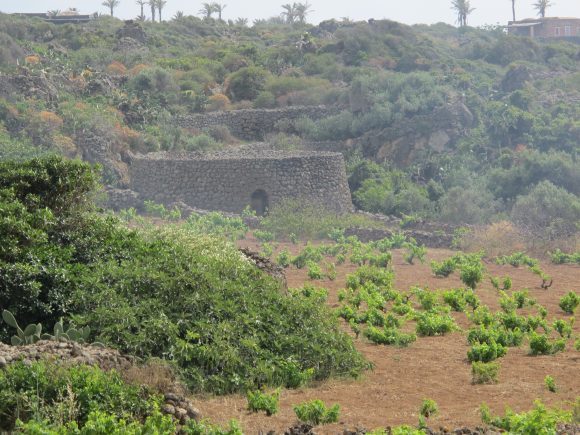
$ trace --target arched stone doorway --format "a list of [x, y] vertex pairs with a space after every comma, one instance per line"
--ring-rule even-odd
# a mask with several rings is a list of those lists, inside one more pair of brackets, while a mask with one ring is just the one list
[[269, 204], [268, 203], [268, 196], [266, 192], [262, 189], [258, 189], [252, 193], [251, 198], [251, 209], [255, 211], [257, 216], [263, 216], [267, 213]]

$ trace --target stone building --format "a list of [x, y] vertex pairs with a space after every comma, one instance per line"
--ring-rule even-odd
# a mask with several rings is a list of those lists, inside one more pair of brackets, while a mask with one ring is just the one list
[[293, 152], [268, 150], [235, 150], [210, 153], [171, 153], [163, 152], [134, 156], [129, 167], [131, 187], [142, 198], [165, 204], [182, 202], [194, 208], [239, 213], [247, 206], [251, 206], [258, 215], [263, 215], [269, 208], [286, 199], [291, 198], [319, 205], [324, 208], [340, 213], [351, 211], [352, 205], [343, 156], [339, 153], [298, 151]]
[[580, 41], [580, 18], [543, 17], [545, 18], [527, 19], [519, 21], [510, 21], [507, 28], [509, 34], [520, 36], [527, 36], [533, 38], [576, 38]]

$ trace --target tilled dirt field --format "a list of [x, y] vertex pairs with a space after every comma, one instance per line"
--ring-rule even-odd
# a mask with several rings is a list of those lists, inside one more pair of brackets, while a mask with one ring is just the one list
[[[506, 405], [518, 412], [530, 410], [535, 399], [541, 399], [546, 405], [570, 408], [570, 402], [580, 395], [580, 352], [573, 349], [573, 340], [568, 340], [566, 351], [553, 356], [529, 356], [527, 340], [518, 348], [510, 348], [507, 355], [499, 360], [501, 365], [499, 383], [495, 385], [471, 385], [471, 368], [466, 356], [468, 349], [465, 332], [456, 332], [440, 337], [420, 337], [409, 348], [375, 345], [360, 337], [356, 342], [357, 347], [375, 367], [358, 380], [333, 380], [299, 390], [283, 390], [280, 401], [280, 412], [272, 417], [246, 412], [246, 399], [242, 396], [229, 396], [198, 400], [196, 404], [206, 417], [217, 423], [224, 424], [234, 418], [240, 422], [245, 433], [254, 434], [271, 430], [282, 432], [297, 421], [291, 406], [306, 400], [321, 399], [328, 404], [339, 403], [341, 407], [340, 423], [316, 428], [317, 433], [337, 433], [357, 427], [369, 429], [404, 424], [417, 425], [419, 404], [426, 398], [434, 399], [439, 405], [439, 415], [430, 419], [429, 425], [434, 428], [444, 427], [450, 429], [466, 426], [473, 427], [481, 425], [479, 406], [485, 401], [495, 413], [503, 413]], [[580, 291], [580, 267], [568, 265], [557, 266], [543, 262], [541, 268], [555, 279], [553, 285], [548, 291], [540, 288], [541, 281], [525, 267], [500, 266], [487, 262], [488, 272], [494, 276], [511, 276], [514, 290], [529, 289], [530, 296], [547, 308], [549, 324], [557, 318], [568, 318], [558, 305], [559, 299], [570, 290]], [[456, 273], [448, 278], [438, 278], [432, 275], [429, 265], [430, 260], [441, 260], [455, 254], [446, 250], [429, 250], [425, 264], [408, 265], [404, 262], [401, 251], [394, 250], [393, 257], [396, 290], [407, 290], [413, 285], [434, 290], [463, 287]], [[346, 275], [355, 271], [357, 267], [348, 263], [337, 267], [337, 279], [333, 281], [316, 281], [316, 285], [323, 286], [329, 290], [328, 303], [334, 307], [338, 306], [337, 292], [345, 285]], [[476, 289], [480, 300], [494, 311], [499, 310], [498, 295], [487, 279]], [[309, 281], [306, 270], [290, 268], [287, 273], [289, 287], [299, 287]], [[543, 379], [548, 375], [554, 376], [558, 387], [557, 393], [547, 392]], [[469, 324], [464, 313], [453, 313], [461, 328], [467, 328]], [[244, 246], [259, 250], [254, 240], [240, 242]], [[301, 248], [290, 244], [281, 244], [295, 253]], [[574, 325], [574, 336], [580, 334], [580, 321]]]

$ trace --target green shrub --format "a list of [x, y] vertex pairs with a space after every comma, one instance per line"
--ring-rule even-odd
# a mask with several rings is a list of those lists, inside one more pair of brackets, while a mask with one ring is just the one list
[[428, 418], [437, 414], [439, 410], [437, 403], [434, 400], [430, 399], [424, 399], [421, 405], [419, 410], [419, 414], [424, 417]]
[[560, 249], [556, 249], [555, 253], [550, 253], [552, 263], [557, 264], [574, 264], [572, 263], [580, 264], [580, 252], [569, 254], [564, 253]]
[[363, 266], [358, 268], [354, 274], [349, 274], [347, 277], [347, 287], [351, 289], [355, 289], [365, 285], [368, 282], [380, 287], [391, 288], [393, 282], [394, 276], [393, 272], [386, 269], [372, 266]]
[[496, 362], [490, 362], [472, 361], [472, 384], [494, 384], [498, 382], [498, 376], [500, 365]]
[[265, 84], [268, 77], [267, 71], [258, 67], [244, 67], [233, 73], [229, 76], [228, 81], [227, 95], [232, 101], [253, 100], [264, 90]]
[[393, 345], [401, 347], [405, 347], [416, 341], [416, 335], [412, 334], [404, 333], [393, 327], [385, 326], [384, 328], [380, 329], [370, 325], [362, 334], [375, 344]]
[[22, 433], [52, 435], [101, 435], [116, 434], [139, 435], [151, 433], [162, 435], [170, 435], [175, 433], [177, 429], [176, 425], [171, 416], [161, 414], [157, 409], [142, 422], [138, 421], [127, 421], [125, 417], [120, 417], [100, 411], [95, 411], [91, 412], [82, 428], [78, 427], [77, 423], [73, 421], [63, 425], [61, 423], [53, 424], [46, 421], [31, 420], [25, 423], [18, 420], [16, 426], [17, 432]]
[[288, 249], [284, 247], [284, 249], [280, 251], [276, 259], [276, 263], [280, 266], [284, 268], [286, 268], [290, 266], [291, 262], [291, 255]]
[[560, 299], [559, 304], [560, 308], [565, 312], [569, 314], [573, 314], [576, 309], [580, 304], [580, 295], [572, 291], [568, 293]]
[[261, 242], [271, 242], [274, 240], [274, 236], [271, 232], [267, 231], [259, 230], [255, 230], [253, 234], [256, 239]]
[[474, 309], [479, 306], [479, 301], [477, 297], [474, 292], [470, 290], [460, 289], [453, 289], [455, 290], [444, 291], [442, 295], [444, 302], [450, 306], [452, 310], [459, 312], [464, 311], [468, 305]]
[[477, 361], [486, 363], [494, 360], [503, 356], [507, 353], [507, 348], [501, 344], [495, 342], [495, 340], [491, 339], [488, 344], [487, 342], [481, 343], [477, 342], [473, 344], [467, 353], [468, 359], [471, 362]]
[[336, 267], [334, 263], [330, 262], [329, 263], [325, 263], [326, 272], [326, 276], [330, 281], [334, 281], [335, 280], [337, 276]]
[[428, 290], [429, 289], [423, 289], [417, 288], [412, 291], [417, 297], [422, 308], [427, 311], [433, 310], [437, 304], [437, 294]]
[[255, 412], [264, 411], [267, 416], [271, 416], [275, 414], [279, 411], [279, 399], [281, 390], [277, 389], [272, 393], [269, 394], [261, 391], [249, 391], [247, 394], [248, 410]]
[[503, 291], [511, 289], [512, 285], [512, 281], [511, 278], [506, 276], [502, 279], [502, 283], [500, 287], [500, 278], [494, 277], [490, 277], [490, 281], [491, 281], [493, 287], [497, 290], [503, 290]]
[[553, 377], [548, 375], [548, 376], [545, 377], [544, 382], [545, 385], [547, 389], [551, 392], [555, 393], [557, 390], [557, 388], [555, 380]]
[[291, 294], [297, 294], [302, 296], [306, 298], [313, 299], [320, 303], [325, 303], [328, 297], [328, 289], [316, 287], [310, 284], [306, 284], [301, 288], [292, 289], [288, 289]]
[[222, 428], [211, 423], [207, 420], [198, 421], [191, 419], [181, 429], [182, 432], [187, 435], [244, 435], [237, 421], [235, 420], [230, 421], [228, 428]]
[[573, 317], [569, 322], [563, 321], [565, 320], [559, 319], [555, 320], [553, 324], [553, 328], [559, 333], [562, 338], [570, 338], [572, 334], [572, 328], [574, 320]]
[[[103, 418], [110, 419], [116, 424], [116, 419], [123, 418], [127, 424], [139, 423], [161, 406], [161, 398], [145, 388], [125, 383], [116, 371], [104, 372], [98, 368], [83, 365], [64, 367], [48, 362], [38, 361], [30, 364], [19, 362], [13, 363], [0, 372], [0, 429], [11, 431], [17, 418], [26, 423], [32, 420], [44, 421], [48, 426], [60, 423], [70, 423], [82, 428], [95, 422], [91, 414], [99, 415], [98, 421]], [[62, 422], [62, 412], [64, 408], [69, 410], [66, 420]], [[22, 406], [26, 402], [30, 406]]]
[[475, 289], [478, 283], [483, 279], [484, 271], [484, 267], [480, 260], [476, 262], [463, 263], [460, 267], [460, 277], [462, 282], [471, 289]]
[[519, 346], [523, 342], [524, 334], [519, 328], [512, 329], [508, 329], [503, 326], [494, 324], [486, 326], [480, 324], [479, 328], [474, 328], [469, 330], [467, 338], [469, 344], [473, 344], [486, 343], [490, 345], [495, 342], [505, 347], [510, 347]]
[[483, 305], [476, 308], [472, 314], [468, 314], [469, 319], [475, 324], [478, 325], [488, 326], [494, 322], [494, 317], [493, 315], [487, 306]]
[[302, 269], [310, 263], [319, 263], [323, 257], [319, 249], [315, 247], [308, 243], [302, 251], [296, 256], [292, 260], [292, 264], [298, 268], [298, 269]]
[[537, 259], [532, 258], [528, 256], [522, 252], [515, 252], [509, 255], [500, 256], [495, 259], [496, 264], [500, 265], [504, 265], [508, 264], [517, 267], [524, 265], [531, 267], [537, 266], [539, 263]]
[[442, 277], [446, 277], [455, 271], [458, 265], [456, 260], [453, 257], [442, 262], [431, 261], [431, 268], [435, 276]]
[[443, 335], [458, 328], [453, 318], [447, 314], [441, 314], [430, 312], [426, 312], [418, 315], [416, 329], [418, 335], [423, 336], [432, 336]]
[[320, 266], [316, 263], [312, 261], [307, 262], [308, 273], [308, 277], [313, 280], [320, 280], [324, 279], [324, 275]]
[[407, 252], [404, 256], [405, 261], [409, 264], [413, 264], [414, 259], [417, 258], [422, 263], [424, 263], [427, 250], [424, 246], [419, 246], [413, 243], [409, 243], [407, 246]]
[[560, 352], [564, 350], [566, 344], [564, 339], [551, 340], [547, 334], [539, 334], [532, 332], [529, 338], [530, 350], [530, 355], [551, 355]]
[[334, 423], [338, 422], [340, 407], [337, 403], [328, 409], [322, 400], [313, 400], [311, 401], [302, 403], [294, 406], [293, 408], [296, 415], [300, 421], [306, 423], [314, 425], [320, 425]]
[[548, 409], [539, 401], [535, 401], [533, 410], [526, 413], [516, 414], [508, 408], [504, 417], [493, 416], [488, 408], [485, 404], [480, 407], [481, 416], [483, 423], [494, 426], [510, 433], [519, 434], [551, 434], [556, 433], [557, 426], [562, 423], [567, 423], [571, 421], [571, 413], [555, 409]]

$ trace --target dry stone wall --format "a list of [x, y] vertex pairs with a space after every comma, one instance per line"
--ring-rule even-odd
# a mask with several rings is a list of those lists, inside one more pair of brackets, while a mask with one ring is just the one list
[[205, 114], [188, 115], [178, 116], [176, 119], [177, 125], [183, 128], [194, 129], [204, 131], [214, 126], [218, 126], [222, 125], [227, 127], [233, 135], [241, 139], [253, 141], [260, 140], [264, 140], [266, 134], [276, 131], [276, 124], [280, 121], [284, 120], [290, 122], [298, 119], [304, 117], [316, 120], [325, 118], [339, 113], [340, 109], [336, 107], [322, 106], [293, 106], [289, 107], [276, 109], [245, 109], [241, 110], [213, 112]]
[[258, 214], [288, 198], [294, 198], [320, 205], [339, 213], [351, 211], [352, 206], [343, 157], [340, 153], [296, 151], [265, 151], [230, 151], [205, 154], [193, 153], [156, 153], [134, 156], [130, 166], [131, 189], [139, 193], [142, 198], [165, 204], [182, 202], [192, 207], [238, 213], [250, 204]]

